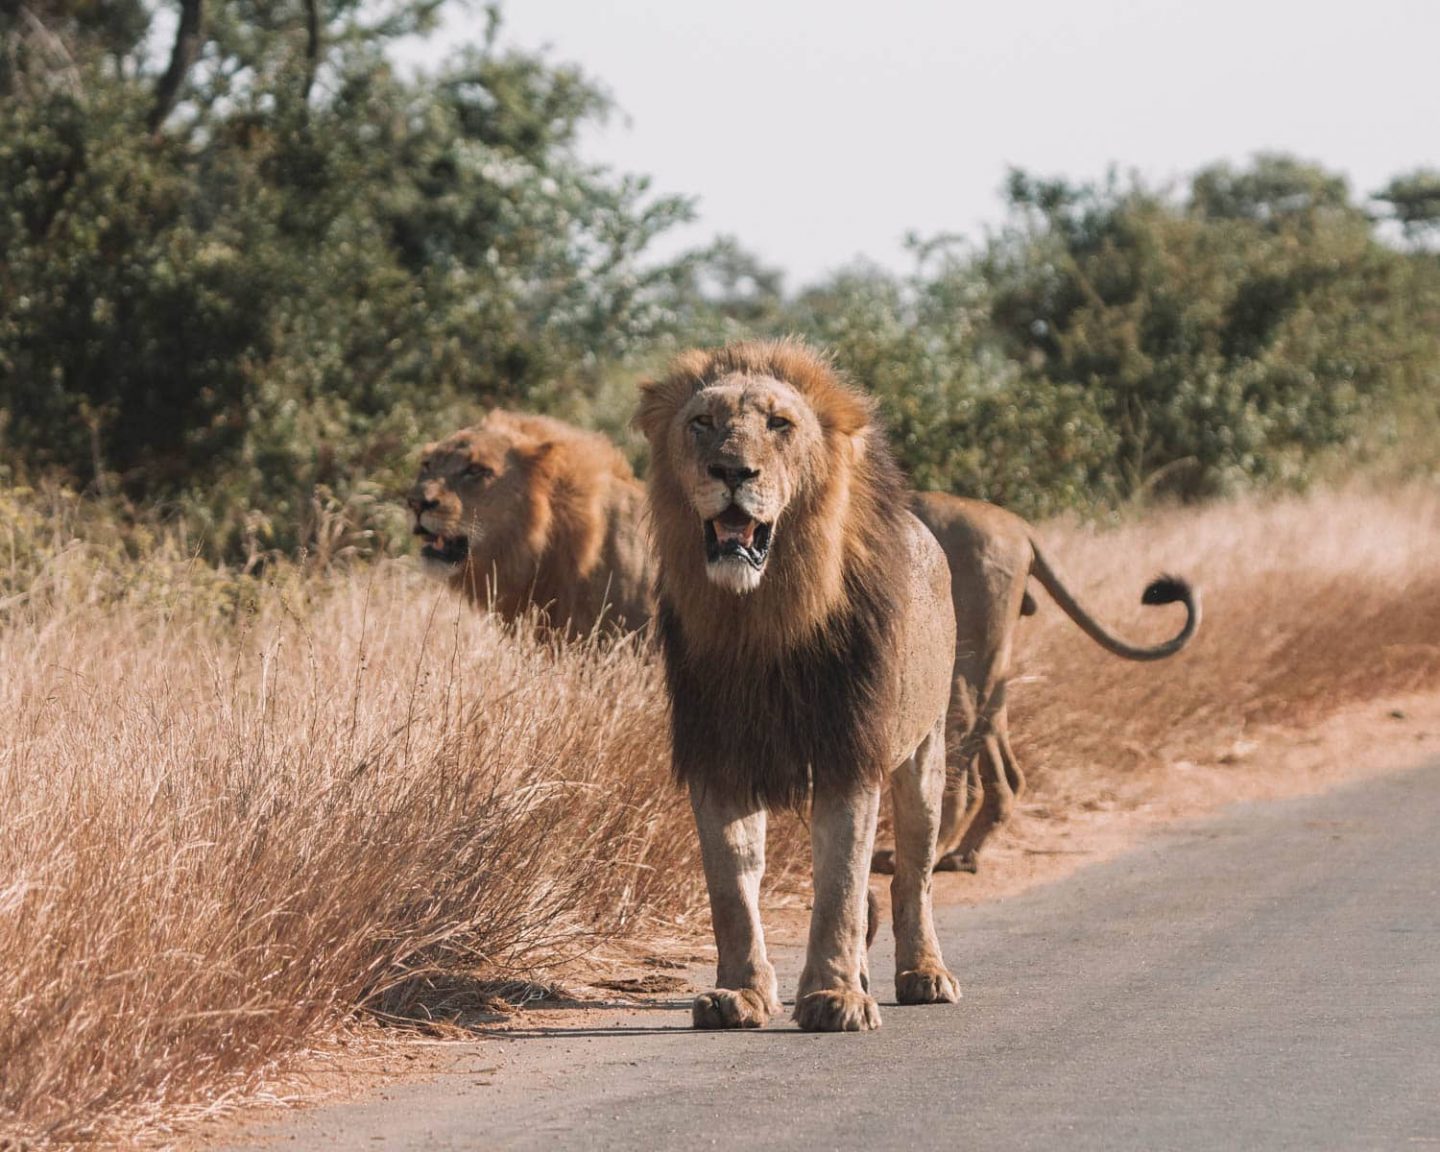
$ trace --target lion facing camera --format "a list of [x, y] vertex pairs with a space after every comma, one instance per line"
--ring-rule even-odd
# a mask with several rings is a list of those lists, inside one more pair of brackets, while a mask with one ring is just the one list
[[678, 356], [662, 379], [644, 384], [636, 421], [653, 448], [649, 491], [658, 562], [658, 628], [670, 693], [674, 772], [690, 793], [702, 850], [718, 953], [717, 987], [693, 1001], [693, 1022], [700, 1028], [760, 1027], [779, 1010], [777, 980], [766, 955], [759, 910], [767, 809], [810, 804], [815, 895], [808, 947], [793, 1014], [803, 1030], [854, 1031], [880, 1025], [866, 966], [867, 883], [882, 784], [891, 780], [897, 841], [892, 889], [897, 956], [896, 998], [903, 1004], [956, 1001], [959, 987], [944, 965], [931, 917], [931, 873], [945, 787], [945, 721], [956, 642], [949, 569], [935, 538], [910, 514], [905, 489], [869, 399], [840, 379], [827, 361], [799, 342], [742, 343]]

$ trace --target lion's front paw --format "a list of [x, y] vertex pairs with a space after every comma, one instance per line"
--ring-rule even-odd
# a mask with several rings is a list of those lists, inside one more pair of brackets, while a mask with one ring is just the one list
[[896, 975], [896, 997], [900, 1004], [956, 1003], [961, 997], [958, 983], [952, 975], [942, 967], [903, 971]]
[[881, 1023], [877, 1002], [866, 993], [834, 990], [822, 990], [804, 996], [797, 1002], [794, 1014], [795, 1021], [802, 1030], [823, 1032], [862, 1031], [878, 1028]]
[[692, 1003], [693, 1027], [701, 1029], [759, 1028], [765, 1025], [776, 1008], [767, 1003], [765, 996], [757, 990], [749, 988], [736, 989], [715, 989], [697, 996]]

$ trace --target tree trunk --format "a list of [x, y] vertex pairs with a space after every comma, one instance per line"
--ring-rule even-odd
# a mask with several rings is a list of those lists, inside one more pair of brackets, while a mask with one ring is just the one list
[[169, 64], [157, 87], [155, 102], [148, 119], [148, 127], [152, 133], [157, 132], [176, 104], [184, 81], [199, 52], [202, 42], [203, 0], [181, 0], [181, 13]]
[[306, 47], [305, 73], [301, 96], [303, 105], [308, 107], [311, 91], [317, 74], [321, 44], [321, 32], [319, 10], [319, 0], [305, 0], [306, 32], [307, 36]]

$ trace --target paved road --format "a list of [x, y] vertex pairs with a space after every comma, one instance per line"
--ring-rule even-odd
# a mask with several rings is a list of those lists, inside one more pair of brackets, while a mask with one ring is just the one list
[[[689, 1013], [677, 1005], [608, 1015], [603, 1028], [502, 1041], [478, 1047], [470, 1072], [388, 1092], [386, 1100], [314, 1113], [270, 1132], [291, 1149], [682, 1149], [752, 1147], [783, 1149], [1399, 1149], [1440, 1148], [1440, 766], [1314, 798], [1235, 808], [1220, 818], [1163, 833], [1134, 853], [998, 906], [942, 911], [941, 939], [966, 996], [959, 1006], [883, 1007], [884, 1028], [869, 1035], [812, 1036], [781, 1026], [754, 1033], [698, 1034], [684, 1029]], [[890, 989], [888, 933], [877, 944], [877, 988]], [[781, 991], [793, 990], [798, 960], [785, 955]]]

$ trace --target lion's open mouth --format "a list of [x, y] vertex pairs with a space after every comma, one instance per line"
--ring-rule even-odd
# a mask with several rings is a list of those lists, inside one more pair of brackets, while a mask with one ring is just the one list
[[469, 548], [469, 540], [465, 535], [449, 536], [433, 533], [417, 524], [413, 530], [415, 535], [421, 536], [424, 540], [421, 550], [422, 558], [452, 565], [458, 565], [464, 562], [468, 554]]
[[738, 557], [757, 570], [762, 569], [767, 559], [772, 536], [772, 526], [757, 521], [737, 506], [733, 505], [719, 516], [704, 523], [707, 560], [712, 564], [726, 557]]

